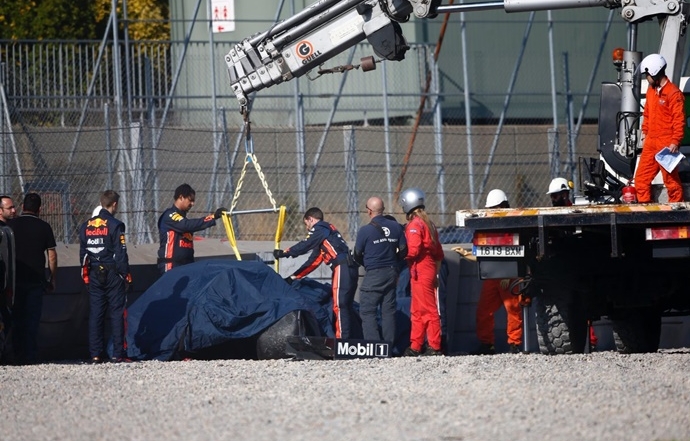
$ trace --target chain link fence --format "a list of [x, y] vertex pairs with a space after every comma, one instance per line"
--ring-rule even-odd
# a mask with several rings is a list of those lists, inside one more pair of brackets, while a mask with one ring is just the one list
[[[358, 89], [358, 76], [345, 83], [346, 76], [331, 76], [324, 80], [333, 93], [328, 96], [305, 88], [295, 96], [290, 82], [259, 94], [252, 114], [261, 122], [252, 124], [252, 143], [247, 143], [240, 115], [224, 109], [237, 107], [228, 90], [214, 99], [173, 88], [184, 70], [190, 82], [209, 69], [207, 46], [199, 45], [206, 57], [180, 59], [181, 43], [156, 44], [140, 43], [132, 45], [128, 64], [113, 54], [112, 45], [95, 43], [55, 43], [1, 44], [2, 66], [0, 73], [0, 193], [11, 195], [19, 206], [25, 193], [35, 191], [43, 196], [42, 217], [52, 224], [58, 241], [76, 244], [79, 225], [89, 217], [102, 191], [111, 187], [121, 194], [120, 216], [127, 225], [128, 239], [133, 244], [158, 242], [157, 220], [161, 212], [172, 204], [174, 188], [187, 182], [197, 191], [196, 204], [188, 216], [202, 217], [221, 206], [230, 207], [243, 167], [247, 168], [235, 211], [272, 208], [263, 183], [269, 188], [277, 204], [289, 207], [283, 240], [303, 239], [302, 211], [318, 205], [349, 240], [354, 240], [358, 227], [369, 221], [363, 208], [371, 195], [381, 195], [389, 212], [404, 220], [396, 199], [401, 190], [413, 186], [422, 188], [427, 194], [427, 209], [438, 226], [454, 226], [456, 210], [483, 206], [485, 196], [491, 188], [503, 188], [513, 206], [549, 205], [546, 189], [553, 174], [576, 177], [577, 156], [596, 156], [597, 127], [583, 124], [576, 141], [567, 152], [568, 127], [539, 124], [485, 125], [446, 125], [440, 110], [443, 97], [433, 85], [424, 108], [417, 109], [428, 69], [437, 69], [429, 58], [433, 45], [415, 48], [413, 75], [390, 74], [383, 69], [378, 81]], [[237, 240], [274, 240], [278, 213], [234, 215]], [[265, 176], [264, 183], [247, 159], [253, 152]], [[332, 62], [345, 63], [365, 47], [361, 45]], [[222, 238], [226, 235], [221, 224], [203, 235]], [[216, 53], [224, 53], [228, 46], [219, 43]], [[127, 64], [131, 75], [117, 73]], [[222, 79], [224, 65], [214, 67]], [[419, 126], [412, 122], [420, 109]]]
[[[410, 127], [391, 127], [390, 152], [384, 152], [386, 131], [380, 127], [357, 127], [345, 126], [331, 129], [317, 166], [305, 168], [298, 167], [294, 145], [285, 139], [294, 137], [294, 131], [283, 128], [264, 128], [253, 130], [254, 152], [276, 203], [289, 208], [283, 239], [298, 240], [304, 236], [299, 198], [304, 198], [307, 207], [318, 205], [349, 240], [353, 240], [359, 226], [367, 222], [364, 203], [372, 195], [381, 195], [389, 212], [404, 220], [396, 199], [396, 188], [421, 187], [427, 194], [427, 210], [439, 226], [454, 225], [454, 210], [483, 205], [483, 197], [491, 188], [502, 188], [508, 195], [513, 206], [548, 206], [549, 200], [545, 193], [551, 178], [548, 156], [549, 129], [541, 126], [505, 126], [494, 156], [490, 154], [495, 127], [475, 127], [472, 134], [473, 152], [468, 154], [466, 128], [445, 126], [440, 134], [424, 126], [417, 135], [414, 150], [405, 164]], [[223, 139], [240, 136], [240, 132], [224, 133], [186, 128], [167, 128], [162, 130], [160, 147], [146, 147], [144, 140], [152, 138], [152, 130], [138, 127], [115, 130], [96, 128], [81, 131], [77, 148], [72, 156], [70, 147], [77, 132], [68, 129], [31, 127], [30, 131], [13, 132], [12, 147], [3, 152], [3, 192], [20, 200], [24, 193], [35, 190], [45, 199], [42, 215], [53, 227], [60, 241], [76, 244], [78, 227], [98, 204], [99, 193], [112, 187], [122, 195], [120, 215], [127, 224], [129, 240], [134, 244], [158, 241], [157, 218], [163, 210], [172, 204], [174, 188], [188, 182], [197, 192], [196, 205], [190, 213], [192, 217], [204, 216], [220, 206], [229, 207], [245, 160], [245, 150], [233, 151], [223, 142], [219, 151], [214, 151], [214, 136]], [[274, 240], [277, 213], [236, 215], [236, 233], [239, 240]], [[235, 210], [271, 209], [270, 200], [252, 163], [248, 165]], [[305, 131], [307, 164], [311, 164], [316, 154], [315, 148], [322, 133], [317, 129]], [[594, 151], [597, 137], [594, 128], [585, 127], [580, 145], [587, 145]], [[137, 148], [120, 149], [118, 137], [136, 138]], [[443, 140], [443, 151], [435, 152], [434, 141], [440, 135]], [[221, 226], [205, 233], [212, 236], [225, 237]], [[300, 182], [307, 179], [306, 192], [300, 190]], [[407, 172], [401, 177], [404, 164]]]

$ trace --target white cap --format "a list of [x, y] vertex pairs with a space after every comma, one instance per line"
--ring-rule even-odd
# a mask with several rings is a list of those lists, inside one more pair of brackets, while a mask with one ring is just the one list
[[502, 202], [509, 201], [504, 191], [497, 189], [492, 189], [487, 195], [486, 201], [485, 208], [491, 208], [499, 206]]
[[562, 191], [570, 191], [571, 187], [569, 182], [564, 178], [554, 178], [550, 183], [548, 192], [545, 194], [551, 194], [558, 193]]

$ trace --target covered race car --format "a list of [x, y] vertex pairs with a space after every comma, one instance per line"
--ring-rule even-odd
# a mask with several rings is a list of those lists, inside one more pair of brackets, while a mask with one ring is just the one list
[[313, 281], [303, 280], [291, 286], [262, 261], [205, 260], [180, 267], [166, 273], [135, 301], [128, 310], [127, 329], [128, 357], [137, 360], [171, 360], [187, 358], [253, 358], [264, 359], [285, 357], [285, 338], [289, 335], [302, 335], [333, 336], [329, 287]]

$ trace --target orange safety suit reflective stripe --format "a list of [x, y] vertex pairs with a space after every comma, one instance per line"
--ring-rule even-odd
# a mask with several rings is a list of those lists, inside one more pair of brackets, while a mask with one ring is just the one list
[[522, 308], [519, 303], [519, 296], [512, 295], [506, 285], [505, 289], [501, 287], [501, 279], [489, 279], [483, 281], [476, 312], [476, 330], [477, 336], [480, 342], [486, 344], [494, 345], [495, 341], [494, 330], [494, 314], [503, 304], [507, 313], [507, 327], [506, 331], [508, 343], [518, 345], [522, 344]]
[[651, 183], [657, 174], [661, 170], [663, 181], [667, 189], [669, 202], [683, 202], [683, 190], [677, 168], [671, 173], [660, 167], [655, 158], [658, 152], [671, 144], [679, 146], [684, 134], [685, 123], [684, 96], [677, 86], [672, 83], [666, 78], [667, 82], [658, 90], [651, 87], [647, 89], [643, 118], [642, 131], [644, 138], [643, 148], [637, 168], [634, 179], [638, 203], [652, 202]]

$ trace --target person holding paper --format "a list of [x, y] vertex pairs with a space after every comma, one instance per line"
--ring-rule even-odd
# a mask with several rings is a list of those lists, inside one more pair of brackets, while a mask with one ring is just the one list
[[683, 190], [677, 168], [670, 173], [660, 166], [654, 156], [667, 146], [670, 153], [675, 153], [679, 151], [679, 145], [684, 135], [685, 120], [684, 101], [684, 96], [677, 86], [673, 84], [665, 74], [666, 60], [659, 54], [650, 54], [641, 61], [639, 68], [641, 73], [645, 75], [649, 85], [646, 94], [646, 102], [644, 108], [641, 141], [642, 151], [634, 179], [638, 202], [643, 203], [652, 202], [651, 191], [651, 182], [660, 170], [667, 190], [669, 202], [683, 202]]

